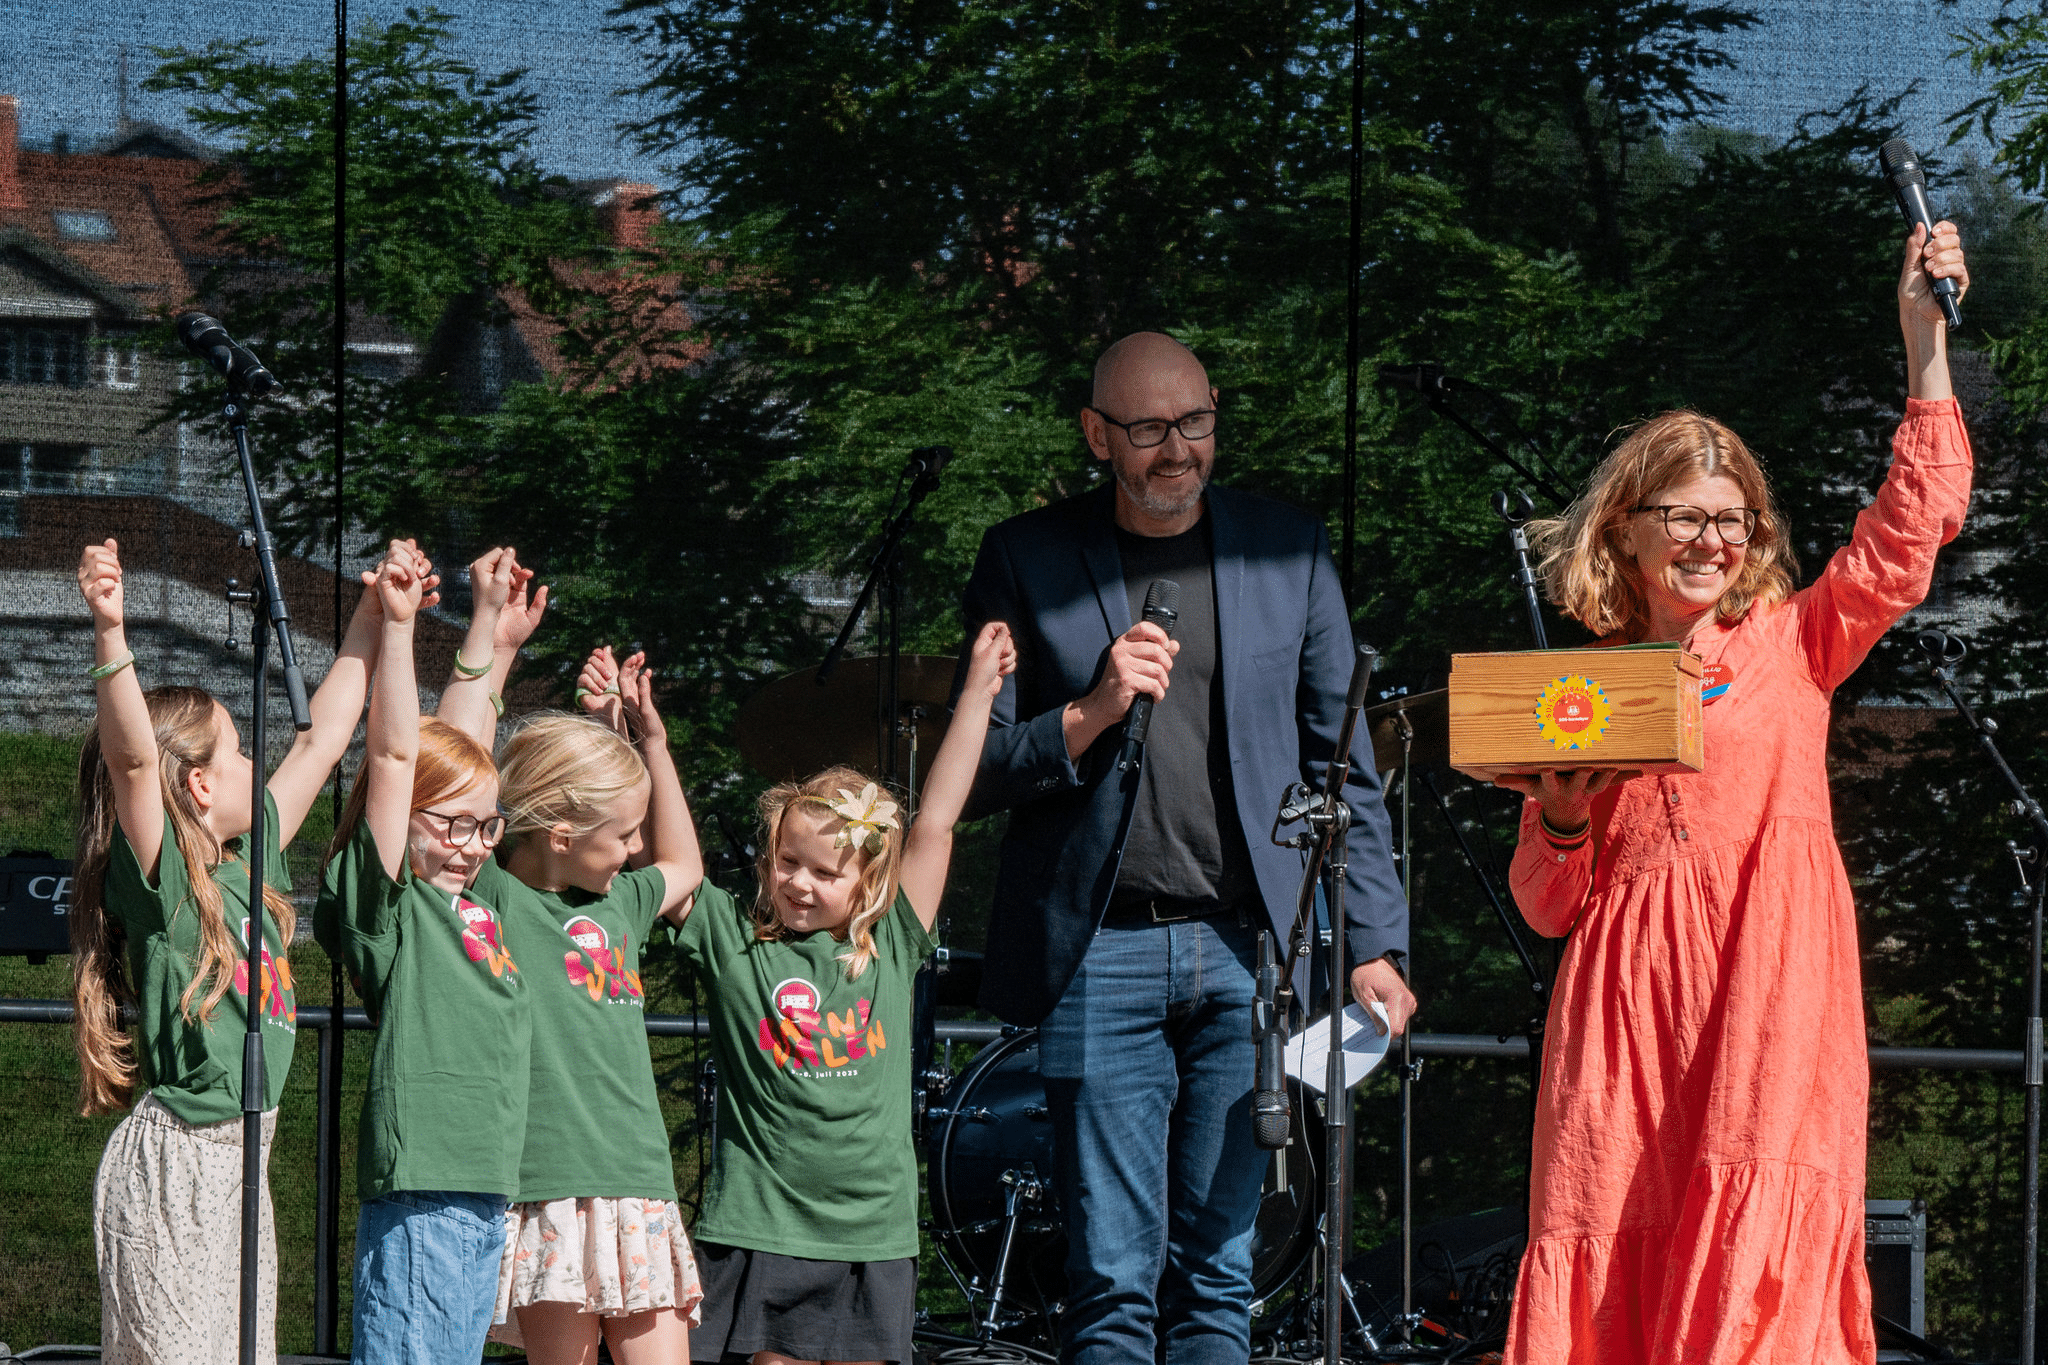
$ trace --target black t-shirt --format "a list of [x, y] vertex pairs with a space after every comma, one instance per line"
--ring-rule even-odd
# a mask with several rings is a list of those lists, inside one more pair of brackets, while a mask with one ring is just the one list
[[1118, 899], [1152, 896], [1231, 904], [1251, 896], [1255, 886], [1248, 846], [1236, 811], [1230, 765], [1215, 602], [1212, 525], [1206, 511], [1195, 527], [1174, 537], [1145, 537], [1117, 528], [1116, 536], [1133, 623], [1139, 622], [1151, 581], [1164, 577], [1178, 583], [1176, 639], [1180, 644], [1164, 700], [1156, 706], [1150, 725], [1136, 805], [1117, 880]]

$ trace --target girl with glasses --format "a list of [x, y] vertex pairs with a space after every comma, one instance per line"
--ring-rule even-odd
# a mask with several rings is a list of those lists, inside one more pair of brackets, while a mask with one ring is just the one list
[[[380, 661], [372, 681], [364, 764], [337, 826], [314, 917], [316, 937], [332, 956], [345, 961], [365, 1007], [378, 1025], [358, 1137], [358, 1218], [351, 1331], [353, 1360], [410, 1365], [480, 1357], [496, 1297], [507, 1203], [516, 1190], [526, 1110], [531, 1029], [528, 990], [505, 933], [500, 896], [475, 886], [505, 825], [497, 811], [498, 775], [487, 749], [448, 723], [420, 717], [412, 638], [422, 589], [411, 560], [394, 554], [375, 581], [384, 624]], [[486, 639], [501, 601], [482, 582], [476, 600]]]
[[1678, 642], [1702, 659], [1706, 771], [1658, 778], [1589, 769], [1499, 780], [1527, 796], [1510, 882], [1525, 919], [1546, 936], [1568, 936], [1551, 1009], [1535, 1139], [1529, 1246], [1520, 1271], [1505, 1359], [1513, 1365], [1633, 1365], [1655, 1361], [1872, 1361], [1875, 1347], [1863, 1244], [1868, 1072], [1854, 903], [1832, 830], [1826, 761], [1831, 695], [1892, 623], [1926, 596], [1939, 548], [1956, 536], [1969, 501], [1973, 457], [1950, 380], [1933, 279], [1969, 283], [1957, 230], [1946, 221], [1909, 237], [1896, 293], [1910, 390], [1888, 477], [1850, 539], [1807, 588], [1795, 591], [1791, 540], [1757, 461], [1728, 427], [1693, 412], [1667, 412], [1643, 424], [1610, 455], [1563, 518], [1529, 524], [1550, 600], [1612, 644]]

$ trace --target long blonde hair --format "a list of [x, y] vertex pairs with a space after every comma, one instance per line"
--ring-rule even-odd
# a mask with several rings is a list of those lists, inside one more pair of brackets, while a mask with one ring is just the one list
[[607, 820], [606, 807], [650, 778], [644, 760], [618, 733], [598, 720], [562, 712], [536, 712], [504, 744], [499, 760], [500, 805], [506, 817], [508, 837], [566, 827], [573, 838], [598, 829]]
[[[782, 939], [789, 933], [773, 906], [772, 883], [783, 820], [791, 806], [802, 804], [824, 809], [839, 798], [840, 789], [857, 793], [874, 781], [851, 767], [833, 766], [801, 782], [784, 782], [768, 789], [758, 801], [762, 827], [757, 862], [757, 893], [752, 912], [757, 941]], [[857, 906], [845, 927], [849, 950], [839, 956], [851, 981], [860, 977], [877, 956], [872, 931], [896, 898], [905, 832], [899, 819], [897, 827], [883, 832], [884, 846], [878, 855], [858, 850]]]
[[[138, 1068], [133, 1043], [120, 1021], [120, 1009], [136, 999], [127, 974], [125, 930], [104, 904], [105, 882], [118, 818], [97, 724], [88, 734], [80, 755], [78, 781], [80, 807], [69, 923], [72, 949], [74, 1040], [81, 1070], [80, 1111], [87, 1115], [115, 1112], [130, 1105]], [[183, 859], [191, 898], [167, 909], [167, 922], [191, 906], [197, 916], [200, 948], [195, 970], [179, 1001], [187, 1021], [204, 1022], [229, 990], [245, 954], [226, 921], [222, 894], [213, 874], [229, 855], [208, 827], [186, 781], [190, 773], [213, 762], [217, 741], [214, 698], [200, 688], [167, 685], [144, 692], [159, 756], [158, 776], [178, 856]], [[266, 881], [262, 895], [283, 949], [292, 942], [297, 917], [289, 901]], [[159, 856], [174, 856], [168, 847]]]
[[[469, 790], [497, 772], [490, 753], [468, 734], [438, 719], [424, 716], [419, 723], [419, 741], [409, 810], [416, 813]], [[358, 774], [337, 824], [326, 855], [330, 861], [347, 846], [364, 818], [367, 802], [366, 768]]]
[[1648, 627], [1647, 599], [1632, 558], [1621, 549], [1620, 536], [1634, 508], [1664, 489], [1703, 477], [1726, 476], [1740, 485], [1746, 505], [1761, 509], [1737, 579], [1715, 603], [1715, 615], [1726, 624], [1741, 621], [1755, 604], [1781, 602], [1791, 595], [1797, 562], [1762, 467], [1738, 436], [1722, 423], [1691, 410], [1673, 410], [1656, 415], [1640, 425], [1598, 466], [1585, 493], [1560, 517], [1529, 522], [1527, 528], [1532, 549], [1538, 550], [1546, 597], [1600, 637], [1621, 633], [1633, 639]]

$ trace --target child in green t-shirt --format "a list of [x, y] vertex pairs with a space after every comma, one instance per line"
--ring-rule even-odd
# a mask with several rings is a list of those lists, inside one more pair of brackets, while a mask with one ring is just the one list
[[[672, 1160], [646, 1036], [638, 954], [658, 916], [673, 914], [702, 879], [701, 853], [647, 673], [634, 660], [619, 690], [637, 739], [591, 717], [546, 712], [525, 719], [499, 753], [500, 803], [507, 820], [508, 851], [480, 871], [475, 888], [502, 911], [531, 1000], [532, 1034], [529, 1093], [515, 1204], [508, 1216], [492, 1339], [522, 1346], [537, 1365], [596, 1359], [600, 1334], [621, 1364], [687, 1359], [689, 1327], [702, 1294], [676, 1199]], [[470, 724], [485, 727], [490, 714], [458, 698]]]
[[[242, 1153], [242, 1057], [251, 991], [245, 955], [253, 920], [260, 920], [262, 979], [253, 984], [265, 1047], [264, 1158], [293, 1049], [295, 1009], [288, 958], [297, 915], [277, 887], [288, 884], [281, 850], [294, 836], [353, 732], [379, 642], [378, 601], [365, 593], [330, 672], [311, 700], [312, 722], [265, 784], [264, 915], [252, 916], [247, 844], [258, 772], [227, 709], [198, 687], [169, 686], [143, 691], [125, 638], [124, 573], [114, 539], [84, 549], [77, 577], [94, 624], [97, 720], [80, 756], [80, 814], [70, 921], [82, 1112], [91, 1115], [127, 1109], [139, 1084], [146, 1093], [110, 1135], [94, 1184], [95, 1238], [102, 1299], [102, 1348], [108, 1361], [231, 1360], [238, 1347]], [[274, 1360], [276, 1252], [266, 1184], [259, 1222], [258, 1358]], [[119, 1021], [124, 1004], [137, 1011], [133, 1039]], [[419, 561], [423, 592], [432, 591], [431, 566]], [[413, 555], [410, 544], [393, 542], [391, 555]]]
[[[496, 1300], [506, 1206], [515, 1192], [525, 1119], [531, 1028], [528, 996], [497, 901], [473, 886], [506, 827], [498, 811], [499, 779], [489, 751], [454, 726], [420, 717], [412, 635], [423, 588], [410, 560], [394, 554], [378, 577], [384, 635], [371, 693], [364, 763], [336, 829], [314, 917], [315, 932], [330, 954], [345, 961], [378, 1028], [360, 1122], [351, 1358], [380, 1365], [425, 1365], [480, 1358]], [[472, 566], [474, 609], [468, 649], [488, 650], [508, 597], [516, 563], [509, 549], [492, 551]], [[481, 673], [457, 652], [456, 670]]]
[[1015, 669], [1015, 648], [1006, 624], [989, 623], [973, 643], [962, 695], [923, 788], [923, 804], [906, 836], [894, 804], [862, 775], [841, 766], [763, 794], [757, 895], [750, 909], [708, 883], [698, 888], [678, 934], [683, 951], [709, 985], [713, 1048], [722, 1088], [714, 1167], [696, 1234], [705, 1295], [703, 1322], [692, 1338], [694, 1360], [776, 1356], [802, 1361], [910, 1361], [918, 1247], [916, 1158], [912, 1134], [910, 1041], [913, 977], [930, 951], [958, 820], [971, 788], [1002, 677]]

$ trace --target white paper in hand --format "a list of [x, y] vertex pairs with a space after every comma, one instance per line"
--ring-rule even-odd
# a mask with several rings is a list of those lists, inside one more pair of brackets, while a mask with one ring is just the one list
[[[1377, 1067], [1386, 1054], [1392, 1035], [1375, 1030], [1359, 1005], [1353, 1001], [1343, 1010], [1343, 1064], [1347, 1088], [1358, 1084]], [[1329, 1020], [1327, 1014], [1287, 1041], [1285, 1059], [1287, 1073], [1320, 1094], [1328, 1080]], [[1383, 1027], [1387, 1019], [1382, 1005], [1375, 1001], [1371, 1007]]]

